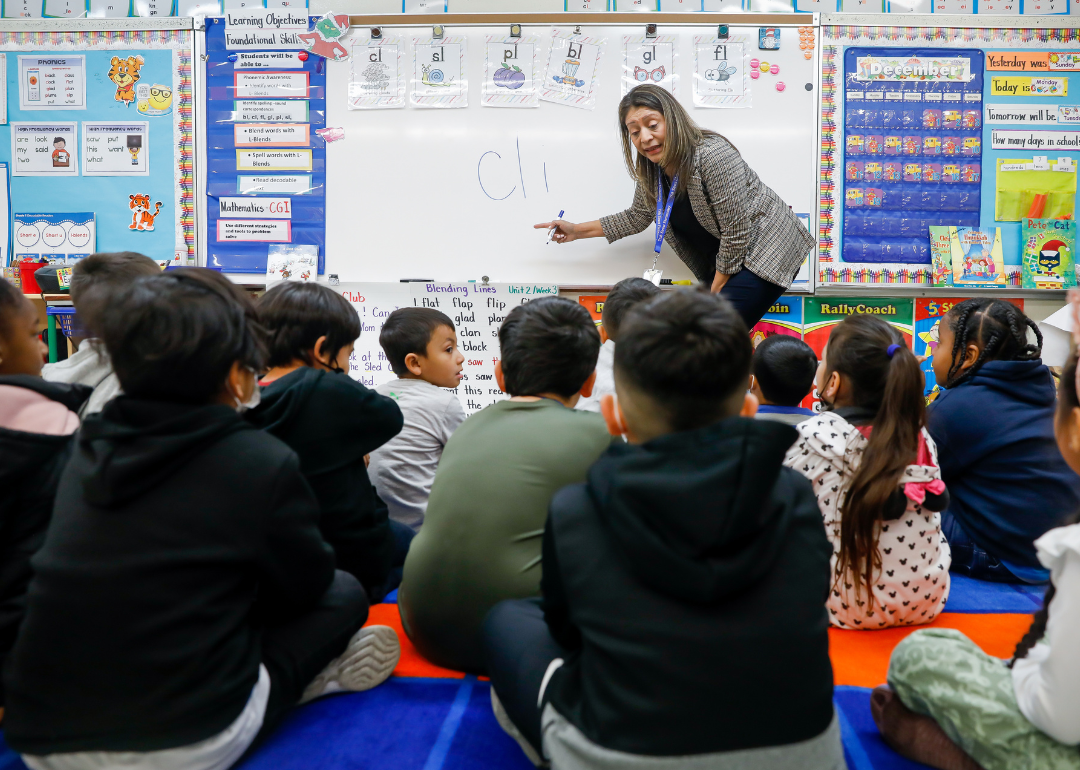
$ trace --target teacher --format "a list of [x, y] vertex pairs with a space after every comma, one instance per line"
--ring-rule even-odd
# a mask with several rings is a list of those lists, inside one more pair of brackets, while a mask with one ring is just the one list
[[698, 126], [674, 97], [660, 86], [648, 84], [635, 87], [619, 103], [619, 122], [626, 165], [637, 184], [632, 206], [624, 211], [579, 225], [561, 220], [538, 224], [536, 228], [554, 229], [552, 240], [560, 244], [601, 235], [611, 242], [645, 230], [654, 221], [657, 225], [656, 252], [664, 239], [701, 282], [733, 302], [749, 327], [756, 323], [790, 285], [815, 240], [778, 195], [764, 184], [724, 136]]

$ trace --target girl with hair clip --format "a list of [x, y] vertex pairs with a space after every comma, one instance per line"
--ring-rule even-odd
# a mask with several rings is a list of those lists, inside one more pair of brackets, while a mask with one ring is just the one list
[[1055, 390], [1050, 372], [1040, 359], [1042, 338], [1037, 325], [1012, 303], [1001, 299], [973, 298], [955, 305], [942, 320], [932, 365], [938, 385], [946, 389], [928, 408], [927, 427], [939, 450], [942, 476], [952, 495], [941, 525], [953, 553], [952, 571], [978, 579], [1005, 582], [1044, 583], [1050, 575], [1036, 556], [1034, 541], [1080, 507], [1080, 478], [1064, 462], [1054, 440]]
[[832, 331], [818, 370], [816, 388], [827, 411], [796, 425], [800, 437], [786, 455], [785, 463], [811, 480], [833, 549], [832, 566], [833, 582], [827, 603], [831, 625], [842, 628], [868, 630], [928, 623], [938, 615], [949, 595], [950, 548], [941, 533], [939, 512], [947, 505], [948, 496], [938, 468], [936, 447], [924, 427], [923, 379], [916, 359], [897, 330], [874, 316], [850, 316]]
[[[877, 687], [871, 698], [871, 713], [885, 741], [901, 755], [942, 770], [1008, 770], [1021, 767], [1048, 770], [1080, 770], [1080, 660], [1074, 652], [1080, 631], [1080, 514], [1074, 512], [1068, 525], [1047, 531], [1035, 543], [1039, 561], [1052, 575], [1044, 605], [1008, 663], [988, 655], [960, 632], [949, 629], [922, 629], [901, 642], [893, 652], [888, 673], [888, 686]], [[1077, 376], [1076, 344], [1080, 341], [1080, 292], [1072, 291], [1074, 348], [1061, 379], [1054, 426], [1057, 447], [1070, 468], [1080, 473], [1080, 381]]]

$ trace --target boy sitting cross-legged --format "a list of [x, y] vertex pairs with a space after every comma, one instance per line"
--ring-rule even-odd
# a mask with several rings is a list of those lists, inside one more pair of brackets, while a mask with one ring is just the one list
[[264, 346], [248, 296], [217, 272], [200, 268], [185, 268], [139, 279], [113, 302], [102, 322], [102, 338], [124, 393], [82, 423], [72, 457], [59, 482], [50, 530], [34, 559], [25, 618], [4, 672], [8, 696], [3, 736], [33, 770], [84, 770], [90, 768], [225, 770], [277, 724], [300, 698], [375, 686], [391, 673], [400, 650], [390, 627], [361, 628], [368, 614], [368, 600], [355, 577], [335, 570], [333, 552], [319, 533], [319, 507], [301, 473], [298, 456], [282, 442], [251, 427], [236, 413], [256, 389], [254, 372], [263, 366]]
[[744, 323], [727, 299], [684, 289], [638, 305], [624, 319], [615, 358], [616, 405], [609, 395], [602, 406], [610, 429], [630, 442], [614, 444], [589, 470], [587, 482], [562, 488], [552, 499], [543, 542], [542, 600], [504, 601], [485, 619], [484, 642], [497, 716], [537, 763], [542, 753], [557, 768], [637, 768], [658, 770], [759, 767], [840, 770], [845, 762], [832, 702], [833, 684], [824, 604], [829, 587], [829, 548], [810, 483], [781, 463], [797, 432], [788, 425], [752, 419], [757, 401], [745, 392], [752, 349]]
[[379, 495], [387, 504], [391, 520], [418, 530], [423, 522], [432, 483], [445, 445], [455, 430], [466, 418], [458, 397], [447, 389], [456, 389], [461, 381], [464, 358], [458, 348], [455, 328], [451, 318], [433, 308], [407, 307], [396, 310], [387, 318], [380, 335], [380, 343], [398, 379], [379, 386], [377, 392], [396, 400], [404, 418], [404, 426], [401, 433], [371, 453], [370, 475]]
[[511, 310], [499, 330], [501, 357], [494, 369], [500, 388], [511, 396], [471, 416], [449, 439], [435, 478], [423, 528], [414, 541], [406, 561], [399, 602], [404, 628], [420, 652], [432, 662], [456, 669], [482, 672], [484, 664], [479, 634], [486, 611], [503, 599], [539, 595], [541, 567], [540, 546], [548, 504], [558, 488], [583, 480], [587, 469], [611, 441], [600, 415], [573, 409], [579, 397], [590, 393], [600, 341], [589, 313], [577, 303], [555, 297], [535, 300]]

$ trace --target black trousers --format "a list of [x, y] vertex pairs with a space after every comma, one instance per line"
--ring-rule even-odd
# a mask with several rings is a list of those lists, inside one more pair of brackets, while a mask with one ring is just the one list
[[252, 749], [275, 730], [298, 701], [307, 685], [336, 657], [343, 653], [349, 640], [366, 622], [369, 610], [368, 598], [359, 581], [348, 573], [337, 570], [330, 586], [316, 606], [309, 611], [285, 623], [264, 629], [262, 641], [262, 662], [269, 674], [271, 683], [269, 697], [262, 727], [253, 744]]
[[565, 651], [552, 637], [545, 622], [539, 598], [502, 601], [491, 609], [484, 620], [483, 639], [487, 670], [492, 685], [510, 719], [532, 746], [542, 755], [541, 738], [541, 711], [537, 702], [544, 676], [552, 660], [565, 657]]
[[769, 282], [743, 267], [738, 273], [731, 276], [720, 292], [720, 295], [731, 301], [744, 320], [748, 328], [753, 327], [776, 301], [786, 291], [785, 287]]

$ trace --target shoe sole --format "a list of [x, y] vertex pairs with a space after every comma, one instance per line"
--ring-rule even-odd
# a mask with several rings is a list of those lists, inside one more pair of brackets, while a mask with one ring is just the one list
[[394, 629], [387, 626], [376, 625], [363, 628], [352, 637], [345, 651], [336, 661], [338, 673], [335, 678], [344, 690], [357, 692], [370, 689], [384, 682], [393, 672], [400, 658], [401, 650], [399, 639]]

